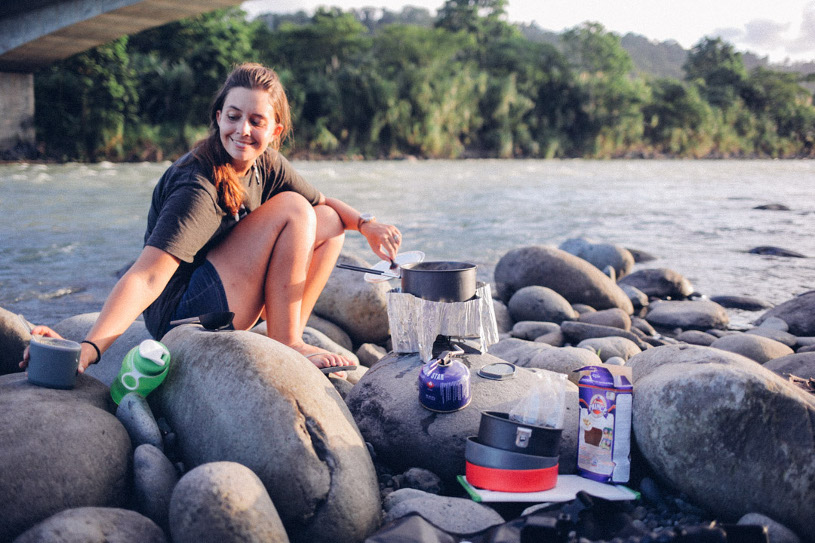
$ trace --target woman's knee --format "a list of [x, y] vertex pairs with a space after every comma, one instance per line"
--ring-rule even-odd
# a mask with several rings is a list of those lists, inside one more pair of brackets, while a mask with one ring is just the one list
[[313, 228], [316, 227], [317, 219], [313, 205], [301, 195], [292, 191], [287, 191], [275, 195], [262, 205], [260, 209], [268, 209], [278, 217], [283, 216], [288, 220], [296, 222], [299, 225], [308, 225]]
[[341, 244], [344, 239], [345, 227], [339, 215], [334, 209], [327, 205], [319, 205], [314, 208], [317, 222], [318, 239], [323, 240], [338, 238]]

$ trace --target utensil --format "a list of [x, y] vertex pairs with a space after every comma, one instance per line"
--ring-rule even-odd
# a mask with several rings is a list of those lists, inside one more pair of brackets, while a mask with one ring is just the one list
[[17, 316], [20, 321], [27, 330], [28, 330], [29, 334], [33, 334], [33, 327], [21, 314], [17, 314]]
[[234, 312], [211, 312], [199, 316], [171, 321], [169, 324], [173, 326], [185, 324], [199, 324], [208, 330], [221, 330], [226, 328], [232, 324], [234, 317]]
[[338, 268], [367, 273], [376, 275], [383, 276], [390, 278], [400, 278], [401, 275], [397, 273], [389, 271], [374, 269], [376, 268], [365, 268], [365, 267], [342, 263], [340, 263], [335, 266]]

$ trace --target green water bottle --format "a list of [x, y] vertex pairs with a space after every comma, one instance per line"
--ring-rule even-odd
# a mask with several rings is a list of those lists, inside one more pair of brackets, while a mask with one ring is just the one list
[[130, 350], [124, 358], [119, 374], [111, 385], [111, 395], [114, 401], [118, 405], [125, 394], [133, 392], [145, 397], [162, 383], [167, 374], [169, 368], [170, 356], [169, 350], [161, 343], [151, 339], [143, 341], [137, 346]]

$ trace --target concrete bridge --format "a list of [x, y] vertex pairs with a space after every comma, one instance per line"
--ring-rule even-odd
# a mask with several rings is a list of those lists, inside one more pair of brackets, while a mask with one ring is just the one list
[[16, 149], [18, 153], [34, 147], [34, 109], [33, 72], [54, 62], [116, 39], [123, 35], [134, 34], [146, 29], [221, 8], [240, 4], [243, 0], [1, 0], [0, 5], [0, 118], [0, 157]]

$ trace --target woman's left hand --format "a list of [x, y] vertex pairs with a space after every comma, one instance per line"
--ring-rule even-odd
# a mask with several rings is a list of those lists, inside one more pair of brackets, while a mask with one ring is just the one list
[[[31, 335], [37, 335], [46, 337], [62, 339], [62, 336], [48, 327], [43, 325], [36, 325], [31, 331]], [[19, 364], [20, 369], [26, 369], [30, 358], [29, 349], [28, 345], [24, 348], [23, 359]]]
[[374, 253], [378, 255], [381, 259], [392, 261], [398, 253], [402, 241], [401, 234], [395, 226], [383, 223], [373, 221], [362, 224], [360, 232], [367, 240]]

